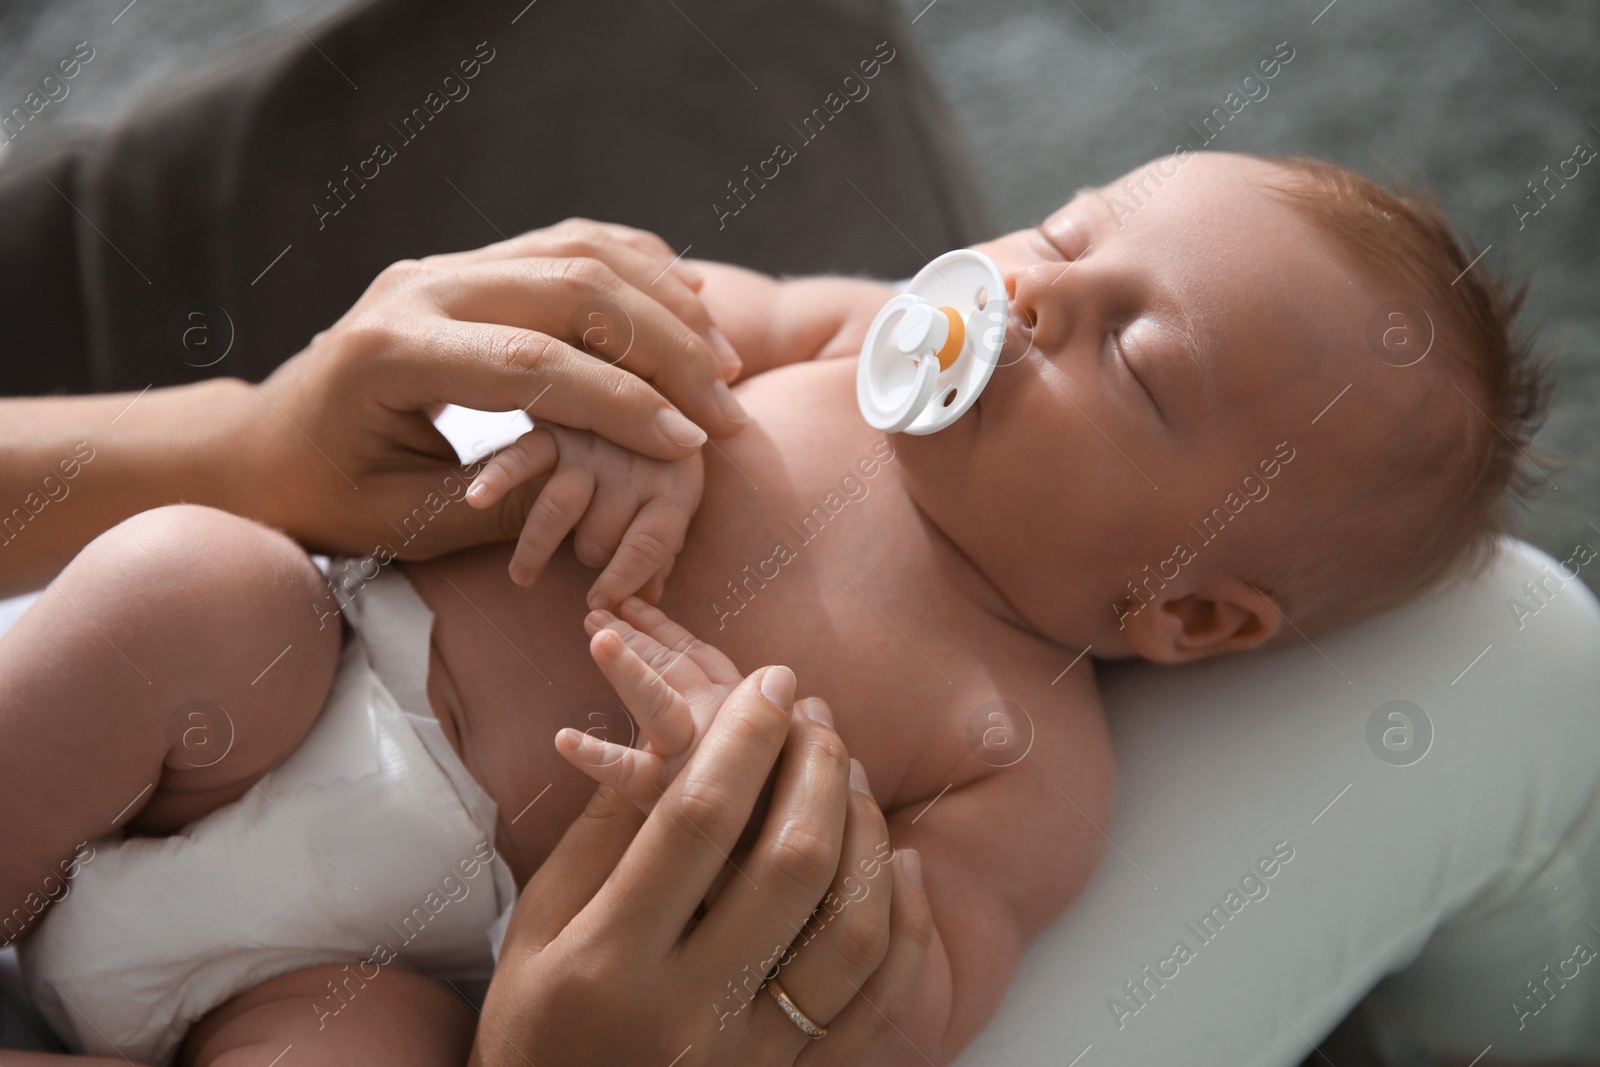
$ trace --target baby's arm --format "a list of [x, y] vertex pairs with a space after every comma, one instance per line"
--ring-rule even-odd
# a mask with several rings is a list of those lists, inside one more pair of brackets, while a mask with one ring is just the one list
[[692, 266], [706, 278], [698, 295], [743, 362], [742, 378], [796, 362], [857, 354], [872, 320], [883, 303], [896, 294], [893, 286], [874, 280], [833, 276], [806, 277], [781, 280], [746, 268], [709, 261], [695, 261]]
[[[935, 928], [915, 999], [901, 1028], [906, 1041], [888, 1040], [875, 1063], [901, 1066], [949, 1063], [976, 1036], [1001, 1003], [1022, 954], [1033, 938], [1065, 910], [1091, 877], [1101, 846], [1100, 836], [1066, 797], [1077, 791], [1069, 782], [1064, 796], [1049, 780], [1043, 760], [1035, 759], [1004, 768], [975, 783], [900, 808], [889, 814], [890, 838], [895, 847], [919, 849]], [[1101, 811], [1088, 814], [1103, 822]]]

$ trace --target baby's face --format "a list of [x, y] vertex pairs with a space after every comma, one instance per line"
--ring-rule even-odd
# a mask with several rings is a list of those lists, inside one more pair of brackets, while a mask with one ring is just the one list
[[[1144, 167], [1098, 191], [1084, 191], [1041, 224], [978, 246], [998, 264], [1013, 299], [1006, 351], [973, 411], [939, 434], [895, 438], [910, 490], [920, 506], [994, 584], [1026, 625], [1052, 639], [1112, 656], [1129, 652], [1114, 606], [1147, 571], [1179, 572], [1167, 587], [1200, 595], [1226, 559], [1239, 559], [1285, 526], [1283, 511], [1317, 469], [1382, 420], [1369, 385], [1377, 360], [1365, 355], [1366, 319], [1383, 298], [1333, 242], [1266, 191], [1263, 182], [1284, 177], [1276, 165], [1233, 155], [1203, 154]], [[1251, 485], [1258, 497], [1209, 545], [1197, 526], [1232, 493], [1242, 499]], [[1296, 458], [1267, 481], [1262, 465], [1291, 450]], [[1200, 548], [1185, 566], [1170, 562], [1180, 541]], [[1313, 426], [1314, 418], [1349, 385], [1353, 388]], [[1136, 200], [1123, 190], [1144, 178]]]

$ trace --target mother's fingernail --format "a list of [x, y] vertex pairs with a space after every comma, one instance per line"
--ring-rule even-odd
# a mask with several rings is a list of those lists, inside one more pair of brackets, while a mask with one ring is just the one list
[[767, 670], [760, 684], [760, 690], [767, 699], [782, 709], [789, 710], [792, 704], [796, 686], [796, 679], [792, 670], [785, 666], [775, 666]]
[[705, 443], [708, 437], [704, 430], [697, 426], [679, 412], [671, 408], [662, 408], [656, 416], [659, 429], [665, 437], [681, 447], [696, 448]]
[[906, 881], [911, 887], [919, 892], [923, 890], [922, 869], [922, 863], [919, 850], [908, 848], [903, 848], [896, 851], [895, 856], [900, 865], [900, 870]]
[[807, 717], [830, 728], [834, 728], [834, 722], [829, 708], [825, 701], [815, 697], [803, 700], [803, 709]]
[[725, 382], [717, 379], [713, 384], [713, 393], [720, 410], [726, 418], [733, 423], [742, 425], [748, 421], [748, 416], [744, 409]]
[[674, 274], [697, 291], [704, 283], [704, 274], [681, 257], [681, 256], [672, 261], [669, 265]]
[[730, 373], [729, 377], [736, 377], [742, 370], [743, 366], [742, 361], [724, 335], [717, 327], [713, 326], [707, 330], [707, 335], [713, 349], [722, 364]]
[[576, 755], [585, 762], [593, 766], [604, 766], [608, 760], [605, 748], [601, 743], [591, 738], [588, 734], [584, 732], [576, 743]]
[[858, 759], [851, 758], [850, 763], [850, 773], [849, 780], [850, 788], [871, 797], [872, 794], [864, 767]]

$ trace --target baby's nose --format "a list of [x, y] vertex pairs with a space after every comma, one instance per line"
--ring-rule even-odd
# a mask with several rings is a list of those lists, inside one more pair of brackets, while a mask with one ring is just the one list
[[1043, 264], [1029, 264], [1005, 273], [1005, 278], [1008, 296], [1013, 306], [1024, 312], [1031, 318], [1053, 301], [1051, 280], [1059, 274], [1059, 265]]

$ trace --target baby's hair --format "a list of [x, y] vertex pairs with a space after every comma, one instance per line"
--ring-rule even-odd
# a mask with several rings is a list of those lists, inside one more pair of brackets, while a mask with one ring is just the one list
[[1431, 189], [1402, 185], [1395, 191], [1342, 167], [1309, 157], [1266, 158], [1287, 171], [1286, 179], [1268, 187], [1356, 260], [1368, 274], [1421, 305], [1431, 321], [1433, 348], [1422, 365], [1394, 370], [1395, 375], [1420, 372], [1434, 375], [1423, 395], [1427, 416], [1406, 429], [1408, 453], [1371, 456], [1349, 472], [1361, 497], [1387, 513], [1352, 526], [1349, 507], [1312, 537], [1324, 543], [1329, 555], [1285, 570], [1278, 594], [1299, 626], [1321, 629], [1398, 605], [1438, 585], [1480, 573], [1495, 554], [1500, 538], [1514, 532], [1518, 510], [1545, 479], [1530, 442], [1545, 417], [1550, 393], [1549, 360], [1515, 324], [1528, 288], [1489, 272], [1469, 243], [1459, 239]]

